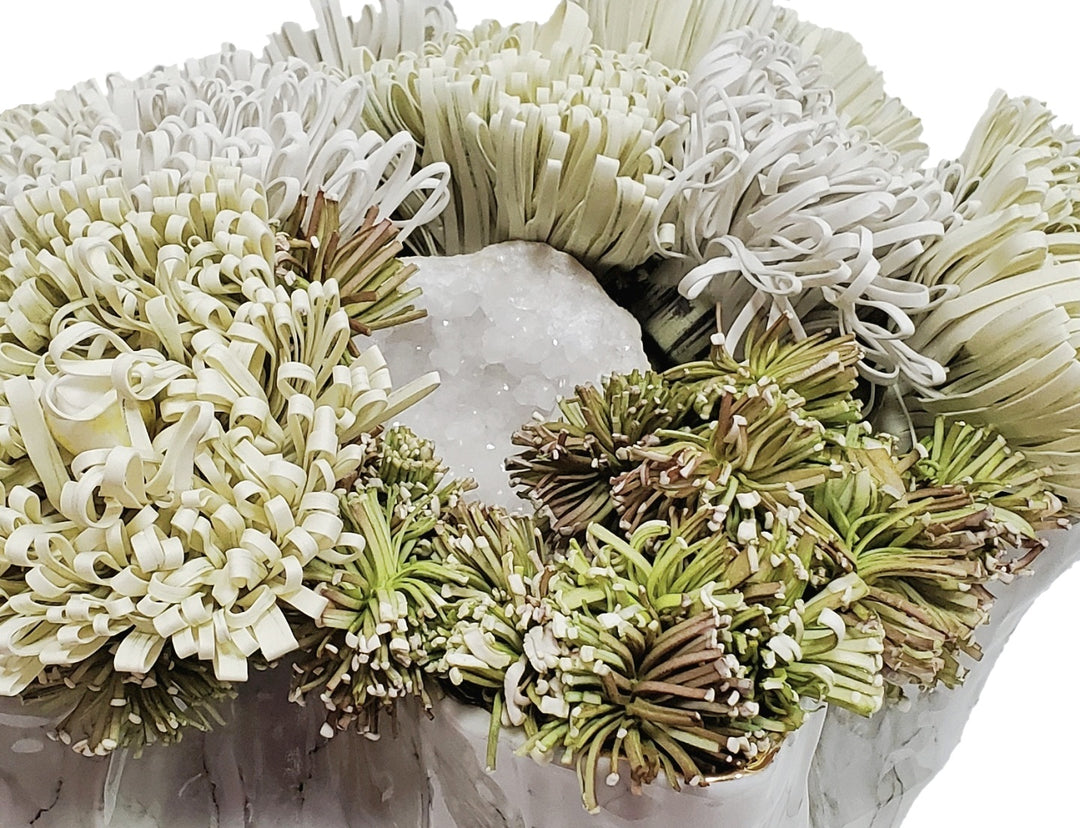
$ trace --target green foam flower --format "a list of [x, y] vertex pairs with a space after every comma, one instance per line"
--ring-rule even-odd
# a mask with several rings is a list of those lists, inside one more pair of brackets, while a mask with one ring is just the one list
[[444, 611], [441, 587], [461, 578], [453, 569], [432, 559], [431, 542], [445, 510], [453, 510], [469, 482], [444, 481], [446, 469], [434, 454], [432, 445], [403, 427], [395, 427], [381, 436], [362, 440], [365, 456], [341, 505], [350, 541], [339, 557], [313, 561], [305, 568], [304, 579], [328, 604], [319, 617], [307, 623], [299, 636], [302, 655], [294, 666], [293, 699], [302, 702], [305, 696], [315, 695], [328, 712], [322, 735], [329, 737], [351, 727], [373, 739], [378, 738], [380, 714], [395, 717], [398, 701], [411, 694], [430, 707], [422, 672], [429, 658], [424, 639], [426, 627]]
[[577, 769], [586, 808], [596, 809], [596, 786], [604, 765], [611, 783], [627, 768], [634, 787], [653, 781], [663, 771], [672, 786], [705, 784], [708, 777], [761, 766], [771, 758], [785, 733], [800, 726], [806, 699], [828, 699], [868, 714], [880, 704], [881, 629], [845, 611], [866, 590], [854, 574], [813, 600], [802, 601], [816, 547], [811, 536], [791, 540], [779, 529], [762, 566], [750, 565], [755, 552], [709, 530], [702, 515], [675, 528], [654, 521], [624, 539], [593, 523], [583, 546], [576, 542], [543, 565], [538, 535], [522, 522], [511, 546], [498, 546], [513, 519], [488, 515], [456, 530], [451, 548], [459, 563], [475, 562], [479, 590], [452, 588], [446, 656], [437, 666], [461, 691], [493, 708], [488, 763], [494, 765], [499, 727], [521, 726], [527, 738], [520, 750], [542, 760], [558, 751]]
[[573, 397], [559, 401], [560, 419], [547, 422], [538, 421], [525, 424], [513, 437], [513, 444], [524, 447], [524, 451], [506, 461], [512, 480], [536, 506], [549, 515], [554, 532], [565, 535], [580, 535], [590, 523], [618, 521], [610, 491], [610, 479], [635, 465], [630, 453], [632, 446], [653, 444], [656, 430], [677, 427], [691, 410], [692, 395], [676, 392], [657, 374], [648, 371], [607, 377], [600, 387], [578, 386]]
[[[674, 144], [665, 111], [682, 78], [637, 49], [619, 53], [594, 48], [583, 10], [571, 3], [562, 4], [548, 23], [503, 27], [490, 22], [471, 31], [447, 34], [412, 51], [349, 63], [368, 89], [361, 119], [381, 136], [409, 132], [424, 149], [418, 164], [450, 164], [453, 190], [447, 210], [412, 243], [421, 252], [453, 255], [475, 251], [488, 244], [509, 239], [544, 241], [575, 256], [592, 269], [633, 268], [645, 262], [671, 235], [661, 217], [661, 197]], [[323, 21], [341, 34], [341, 22]], [[408, 18], [410, 8], [397, 9]], [[324, 42], [332, 35], [320, 30]]]
[[852, 439], [840, 451], [849, 472], [818, 487], [810, 502], [834, 527], [856, 570], [869, 587], [869, 594], [859, 605], [859, 611], [882, 621], [886, 632], [885, 663], [887, 680], [897, 686], [913, 683], [928, 689], [940, 682], [955, 687], [967, 673], [960, 655], [978, 658], [981, 652], [973, 637], [977, 628], [987, 621], [993, 599], [992, 582], [1007, 582], [1046, 546], [1038, 531], [1059, 526], [1061, 503], [1049, 490], [1042, 473], [1020, 454], [1011, 451], [1000, 436], [962, 424], [948, 425], [941, 419], [916, 452], [899, 458], [887, 442]]
[[[829, 461], [822, 459], [806, 463], [829, 433], [841, 433], [860, 418], [860, 405], [852, 396], [856, 383], [855, 365], [862, 353], [850, 338], [831, 339], [823, 335], [796, 342], [780, 323], [763, 329], [759, 323], [750, 329], [745, 358], [736, 361], [724, 347], [715, 347], [711, 360], [676, 367], [661, 375], [647, 372], [607, 377], [600, 387], [578, 387], [573, 397], [559, 401], [560, 419], [527, 423], [514, 435], [514, 443], [525, 449], [506, 463], [516, 486], [549, 517], [557, 534], [580, 536], [591, 521], [613, 528], [624, 520], [628, 528], [658, 516], [676, 499], [695, 510], [706, 485], [715, 507], [729, 508], [720, 495], [726, 490], [728, 502], [737, 494], [732, 474], [754, 469], [760, 485], [801, 489], [820, 479]], [[698, 489], [691, 504], [685, 487]]]

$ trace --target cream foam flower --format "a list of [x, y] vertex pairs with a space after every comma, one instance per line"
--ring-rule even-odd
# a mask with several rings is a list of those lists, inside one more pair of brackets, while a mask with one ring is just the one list
[[107, 99], [93, 83], [85, 83], [58, 93], [54, 99], [44, 104], [20, 106], [0, 113], [0, 206], [9, 204], [19, 192], [32, 185], [40, 175], [54, 168], [57, 163], [77, 157], [93, 158], [99, 161], [112, 155], [121, 127]]
[[807, 58], [819, 58], [823, 84], [831, 88], [837, 113], [845, 126], [861, 130], [868, 137], [899, 153], [907, 166], [919, 166], [927, 157], [927, 148], [920, 140], [922, 124], [901, 102], [885, 93], [882, 74], [868, 63], [859, 43], [850, 34], [822, 28], [799, 19], [792, 10], [776, 6], [769, 0], [671, 0], [662, 4], [646, 0], [583, 0], [597, 45], [622, 52], [635, 43], [642, 44], [656, 60], [676, 70], [692, 71], [724, 35], [747, 26], [761, 35], [775, 31], [781, 39], [799, 47]]
[[915, 278], [930, 287], [947, 286], [959, 294], [919, 321], [912, 345], [949, 368], [948, 383], [938, 388], [919, 387], [919, 402], [931, 412], [977, 425], [991, 425], [1034, 464], [1051, 468], [1050, 483], [1073, 503], [1080, 502], [1080, 359], [1076, 356], [1080, 345], [1080, 236], [1080, 139], [1068, 128], [1055, 126], [1053, 114], [1042, 104], [1029, 98], [1011, 98], [996, 94], [958, 162], [942, 171], [948, 190], [955, 194], [963, 222], [955, 223], [919, 263]]
[[[665, 110], [682, 78], [637, 49], [621, 54], [594, 48], [583, 9], [571, 3], [563, 3], [548, 23], [503, 27], [490, 22], [469, 33], [456, 33], [427, 44], [420, 54], [409, 52], [377, 61], [371, 53], [361, 62], [362, 78], [369, 91], [362, 116], [365, 123], [385, 137], [406, 130], [423, 146], [423, 163], [448, 163], [453, 171], [452, 198], [444, 214], [430, 225], [428, 252], [461, 254], [507, 238], [544, 241], [574, 255], [595, 269], [630, 268], [646, 262], [657, 246], [649, 231], [660, 223], [659, 246], [670, 236], [660, 218], [660, 200], [673, 141]], [[399, 6], [405, 27], [409, 6]], [[321, 28], [319, 38], [329, 39], [332, 32]]]
[[15, 158], [7, 167], [0, 161], [0, 190], [12, 196], [33, 183], [52, 183], [86, 172], [107, 170], [134, 186], [147, 173], [166, 168], [189, 170], [196, 163], [226, 157], [264, 185], [272, 219], [287, 220], [303, 197], [322, 192], [339, 202], [343, 232], [351, 233], [360, 227], [372, 205], [378, 209], [378, 220], [393, 218], [403, 239], [441, 213], [448, 199], [449, 169], [445, 164], [420, 165], [417, 141], [405, 132], [381, 135], [366, 129], [358, 118], [366, 96], [362, 83], [314, 69], [298, 60], [272, 64], [231, 48], [219, 54], [174, 67], [161, 68], [133, 81], [111, 76], [107, 97], [88, 84], [43, 107], [5, 112]]
[[928, 242], [940, 236], [952, 214], [952, 201], [935, 178], [904, 167], [898, 155], [844, 125], [833, 104], [834, 91], [822, 78], [817, 63], [785, 40], [747, 28], [723, 35], [691, 72], [681, 119], [686, 128], [673, 162], [677, 172], [663, 201], [678, 230], [676, 249], [686, 257], [660, 275], [660, 285], [645, 297], [655, 338], [678, 362], [707, 351], [712, 328], [703, 310], [696, 311], [697, 326], [681, 324], [674, 335], [667, 334], [668, 322], [688, 312], [686, 304], [662, 286], [672, 273], [681, 279], [678, 292], [690, 302], [702, 297], [716, 304], [721, 331], [733, 348], [740, 342], [753, 318], [764, 311], [771, 321], [787, 314], [797, 337], [824, 326], [853, 334], [867, 353], [860, 367], [865, 378], [885, 384], [902, 374], [928, 384], [944, 381], [943, 369], [903, 343], [915, 330], [909, 314], [930, 305], [931, 290], [906, 278]]
[[122, 126], [137, 133], [149, 170], [214, 157], [229, 157], [264, 185], [273, 218], [283, 219], [291, 214], [302, 196], [322, 192], [339, 203], [343, 233], [351, 233], [359, 227], [370, 207], [378, 207], [378, 219], [395, 218], [403, 239], [439, 214], [448, 200], [449, 169], [444, 163], [420, 167], [418, 142], [404, 131], [381, 136], [367, 129], [359, 118], [366, 92], [359, 80], [338, 77], [293, 60], [270, 64], [247, 53], [230, 50], [180, 67], [157, 70], [134, 81], [110, 78], [109, 98]]
[[246, 679], [248, 656], [276, 659], [298, 646], [282, 611], [285, 605], [317, 618], [326, 602], [302, 583], [304, 565], [313, 560], [342, 561], [361, 541], [343, 531], [335, 488], [362, 458], [356, 440], [433, 389], [433, 374], [395, 391], [378, 349], [358, 350], [334, 279], [287, 288], [293, 277], [282, 270], [266, 198], [257, 181], [226, 162], [147, 174], [134, 188], [107, 174], [83, 176], [23, 193], [0, 216], [0, 526], [3, 603], [0, 607], [0, 693], [17, 695], [50, 665], [73, 665], [116, 643], [113, 665], [119, 673], [148, 674], [168, 641], [176, 657], [211, 661], [219, 681]]

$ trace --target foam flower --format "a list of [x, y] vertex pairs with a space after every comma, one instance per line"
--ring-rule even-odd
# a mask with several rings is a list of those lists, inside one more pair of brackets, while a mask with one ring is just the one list
[[434, 455], [432, 445], [400, 426], [381, 436], [361, 440], [365, 456], [343, 501], [342, 514], [348, 531], [356, 534], [359, 554], [348, 553], [343, 561], [312, 561], [305, 570], [305, 581], [329, 602], [323, 613], [300, 634], [302, 656], [294, 666], [293, 698], [301, 702], [307, 694], [316, 695], [329, 712], [322, 734], [328, 737], [351, 726], [371, 738], [378, 738], [380, 713], [395, 717], [397, 700], [413, 694], [430, 708], [422, 673], [429, 659], [425, 639], [426, 630], [443, 611], [442, 586], [465, 578], [451, 566], [432, 559], [431, 541], [445, 511], [455, 509], [469, 482], [443, 481], [446, 469]]
[[270, 62], [281, 62], [295, 56], [312, 65], [324, 65], [351, 75], [361, 74], [373, 60], [393, 58], [403, 52], [421, 53], [429, 43], [439, 42], [456, 31], [456, 15], [447, 0], [379, 0], [378, 4], [365, 4], [358, 19], [343, 15], [339, 0], [315, 0], [311, 3], [315, 11], [317, 28], [306, 31], [296, 23], [286, 23], [279, 33], [272, 34], [264, 55]]
[[838, 614], [865, 591], [856, 575], [805, 604], [800, 600], [814, 544], [808, 537], [790, 546], [781, 532], [775, 542], [786, 550], [776, 568], [747, 569], [743, 551], [709, 530], [701, 517], [674, 530], [663, 524], [647, 524], [624, 540], [593, 523], [585, 547], [573, 542], [566, 554], [542, 565], [534, 533], [522, 532], [501, 558], [486, 531], [472, 541], [470, 531], [516, 520], [487, 517], [459, 534], [453, 548], [464, 568], [472, 560], [491, 593], [452, 599], [445, 665], [454, 684], [467, 694], [480, 694], [493, 708], [488, 764], [495, 764], [499, 727], [524, 726], [527, 737], [519, 752], [546, 761], [558, 751], [576, 767], [586, 808], [596, 810], [596, 787], [604, 765], [610, 785], [628, 770], [635, 788], [654, 781], [662, 770], [672, 786], [706, 784], [706, 778], [767, 764], [785, 734], [803, 721], [803, 698], [830, 699], [869, 712], [880, 703], [881, 629]]
[[711, 360], [677, 366], [661, 375], [649, 372], [610, 376], [599, 387], [583, 386], [558, 404], [560, 418], [526, 423], [512, 438], [524, 450], [506, 462], [514, 484], [550, 519], [552, 529], [559, 535], [580, 536], [591, 523], [630, 528], [645, 520], [660, 517], [677, 500], [696, 510], [701, 496], [728, 493], [711, 507], [729, 509], [736, 494], [734, 475], [772, 485], [781, 480], [799, 488], [821, 476], [820, 445], [827, 431], [842, 434], [849, 425], [861, 421], [861, 405], [851, 396], [856, 384], [855, 366], [862, 353], [850, 338], [818, 336], [795, 342], [782, 322], [763, 329], [759, 323], [750, 330], [745, 357], [736, 361], [724, 347], [714, 348]]
[[990, 425], [1034, 463], [1051, 469], [1048, 481], [1069, 501], [1071, 511], [1080, 500], [1080, 433], [1074, 421], [1080, 406], [1080, 364], [1076, 353], [1077, 309], [1074, 298], [1080, 286], [1080, 259], [1075, 241], [1075, 225], [1080, 212], [1080, 140], [1068, 128], [1058, 127], [1044, 105], [1028, 98], [1009, 99], [1002, 93], [995, 95], [958, 162], [942, 171], [946, 186], [956, 197], [962, 217], [920, 261], [915, 277], [927, 286], [948, 288], [957, 295], [920, 320], [912, 345], [949, 368], [949, 381], [939, 388], [918, 387], [918, 403], [932, 413], [978, 425]]
[[1002, 436], [963, 424], [948, 425], [941, 418], [916, 452], [901, 457], [886, 442], [853, 436], [839, 451], [848, 472], [821, 485], [812, 495], [810, 504], [836, 528], [838, 542], [870, 589], [856, 612], [880, 620], [885, 630], [885, 679], [895, 687], [911, 684], [930, 689], [940, 682], [950, 687], [960, 684], [967, 671], [961, 656], [979, 658], [980, 650], [974, 639], [975, 629], [987, 621], [994, 596], [990, 589], [994, 582], [1006, 582], [1029, 564], [1047, 544], [1038, 533], [1061, 525], [1061, 503], [1049, 490], [1041, 471], [1020, 454], [1010, 450]]
[[[428, 43], [422, 51], [363, 61], [359, 76], [369, 91], [362, 117], [367, 125], [386, 137], [407, 130], [423, 147], [423, 163], [447, 163], [453, 171], [452, 198], [444, 214], [431, 226], [426, 252], [449, 254], [472, 252], [488, 244], [509, 239], [545, 241], [598, 270], [642, 265], [669, 234], [660, 214], [660, 198], [672, 147], [665, 109], [680, 77], [638, 50], [619, 53], [594, 49], [583, 10], [571, 3], [563, 3], [548, 23], [504, 27], [491, 23]], [[318, 35], [325, 42], [341, 24], [339, 20]]]
[[855, 128], [902, 157], [906, 166], [917, 167], [925, 160], [927, 149], [920, 139], [922, 124], [899, 100], [886, 94], [882, 74], [869, 65], [859, 43], [847, 33], [821, 28], [800, 18], [790, 9], [778, 7], [768, 0], [676, 0], [661, 7], [646, 0], [582, 0], [596, 43], [606, 49], [624, 50], [634, 43], [641, 43], [655, 59], [676, 70], [692, 71], [724, 36], [745, 27], [761, 35], [775, 31], [783, 40], [799, 48], [805, 57], [819, 59], [823, 82], [832, 89], [835, 106], [845, 126]]
[[[714, 306], [720, 333], [735, 350], [756, 314], [766, 311], [771, 321], [789, 313], [797, 336], [827, 327], [854, 335], [866, 353], [860, 367], [865, 378], [887, 385], [902, 373], [930, 385], [945, 380], [942, 368], [904, 344], [915, 331], [910, 313], [928, 308], [933, 297], [926, 287], [907, 280], [916, 260], [952, 216], [952, 201], [933, 177], [904, 166], [898, 156], [843, 122], [817, 62], [780, 37], [745, 29], [722, 36], [690, 71], [682, 141], [672, 163], [677, 171], [663, 203], [677, 228], [676, 250], [686, 257], [654, 277], [658, 284], [646, 294], [638, 309], [653, 337], [675, 362], [690, 361], [707, 352], [714, 329], [707, 315]], [[669, 285], [678, 281], [678, 294]]]
[[470, 697], [492, 707], [492, 736], [488, 746], [488, 765], [494, 767], [498, 728], [524, 725], [532, 700], [524, 694], [530, 677], [535, 674], [525, 654], [534, 644], [525, 640], [532, 625], [546, 616], [541, 602], [551, 570], [548, 565], [549, 551], [533, 518], [509, 514], [500, 508], [465, 502], [446, 514], [433, 542], [433, 557], [461, 577], [444, 585], [441, 592], [447, 603], [445, 614], [429, 627], [428, 647], [435, 656], [427, 669]]
[[187, 171], [159, 171], [130, 188], [120, 178], [90, 175], [24, 192], [3, 215], [0, 243], [3, 307], [0, 407], [3, 498], [0, 507], [4, 601], [0, 609], [0, 690], [17, 695], [52, 666], [74, 666], [114, 645], [115, 672], [148, 676], [168, 645], [176, 656], [211, 662], [218, 681], [245, 680], [249, 656], [272, 662], [298, 646], [282, 607], [318, 618], [327, 602], [303, 583], [303, 566], [319, 558], [339, 560], [342, 526], [335, 487], [362, 459], [355, 441], [431, 390], [436, 377], [427, 376], [395, 392], [377, 349], [355, 350], [348, 316], [333, 278], [289, 289], [290, 273], [277, 260], [275, 230], [260, 183], [225, 161]]
[[122, 128], [107, 99], [92, 81], [58, 93], [54, 99], [42, 105], [24, 105], [0, 113], [0, 206], [10, 204], [17, 194], [35, 182], [39, 176], [53, 168], [60, 162], [80, 157], [91, 158], [99, 162], [112, 155]]
[[632, 446], [648, 446], [656, 442], [655, 431], [678, 426], [692, 405], [689, 395], [676, 392], [654, 372], [635, 372], [606, 378], [599, 388], [580, 385], [573, 396], [559, 401], [559, 419], [526, 423], [513, 435], [513, 443], [524, 450], [506, 462], [513, 484], [539, 509], [546, 513], [556, 534], [579, 535], [592, 523], [614, 525], [618, 518], [610, 489], [611, 478], [634, 467], [629, 453]]
[[357, 79], [345, 79], [314, 69], [298, 60], [269, 64], [244, 51], [230, 50], [179, 66], [160, 68], [132, 81], [112, 75], [106, 96], [89, 83], [63, 94], [45, 107], [26, 107], [4, 114], [11, 136], [12, 160], [0, 170], [0, 188], [11, 196], [32, 183], [54, 183], [85, 173], [108, 172], [122, 177], [131, 188], [145, 175], [164, 168], [187, 169], [216, 158], [226, 158], [264, 185], [271, 218], [284, 222], [304, 198], [323, 192], [339, 203], [342, 231], [352, 235], [375, 206], [378, 220], [394, 219], [403, 240], [442, 211], [448, 197], [448, 170], [444, 164], [418, 165], [418, 143], [405, 132], [381, 136], [365, 129], [359, 119], [365, 91]]

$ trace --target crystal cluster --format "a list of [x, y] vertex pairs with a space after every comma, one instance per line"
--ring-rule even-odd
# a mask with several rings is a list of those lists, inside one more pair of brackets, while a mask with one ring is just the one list
[[492, 246], [476, 254], [410, 260], [420, 267], [412, 282], [422, 288], [429, 315], [425, 320], [388, 332], [377, 340], [386, 358], [402, 372], [429, 366], [439, 372], [443, 382], [437, 394], [401, 415], [399, 420], [420, 434], [432, 437], [453, 475], [474, 478], [485, 501], [510, 507], [519, 506], [503, 469], [503, 460], [512, 453], [510, 424], [529, 421], [535, 412], [548, 412], [556, 395], [570, 395], [578, 384], [595, 382], [605, 373], [647, 367], [638, 322], [606, 296], [593, 277], [573, 259], [542, 244], [513, 242]]

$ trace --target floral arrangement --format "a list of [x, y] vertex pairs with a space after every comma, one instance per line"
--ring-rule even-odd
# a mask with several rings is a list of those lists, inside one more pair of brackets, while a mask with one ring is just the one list
[[[0, 691], [54, 717], [56, 737], [87, 756], [147, 747], [223, 723], [220, 705], [254, 669], [292, 669], [292, 700], [325, 708], [324, 738], [352, 730], [373, 738], [444, 693], [491, 712], [486, 764], [501, 762], [500, 733], [518, 732], [522, 754], [575, 767], [585, 808], [597, 810], [599, 784], [696, 786], [764, 768], [815, 707], [828, 703], [868, 717], [917, 693], [962, 682], [998, 586], [1036, 564], [1047, 533], [1080, 514], [1080, 377], [1072, 296], [1080, 275], [1080, 140], [1034, 100], [994, 97], [961, 158], [929, 168], [917, 118], [890, 96], [852, 38], [816, 27], [770, 2], [565, 0], [548, 22], [460, 28], [442, 0], [385, 0], [352, 19], [327, 0], [312, 32], [287, 23], [261, 56], [233, 50], [108, 86], [80, 85], [49, 102], [0, 114]], [[424, 298], [409, 280], [432, 257], [470, 253], [505, 239], [544, 243], [574, 256], [641, 325], [652, 367], [583, 384], [515, 431], [506, 470], [522, 501], [518, 511], [487, 503], [472, 481], [442, 464], [436, 442], [393, 421], [440, 384], [434, 372], [399, 383], [379, 350], [383, 332], [424, 318]]]

